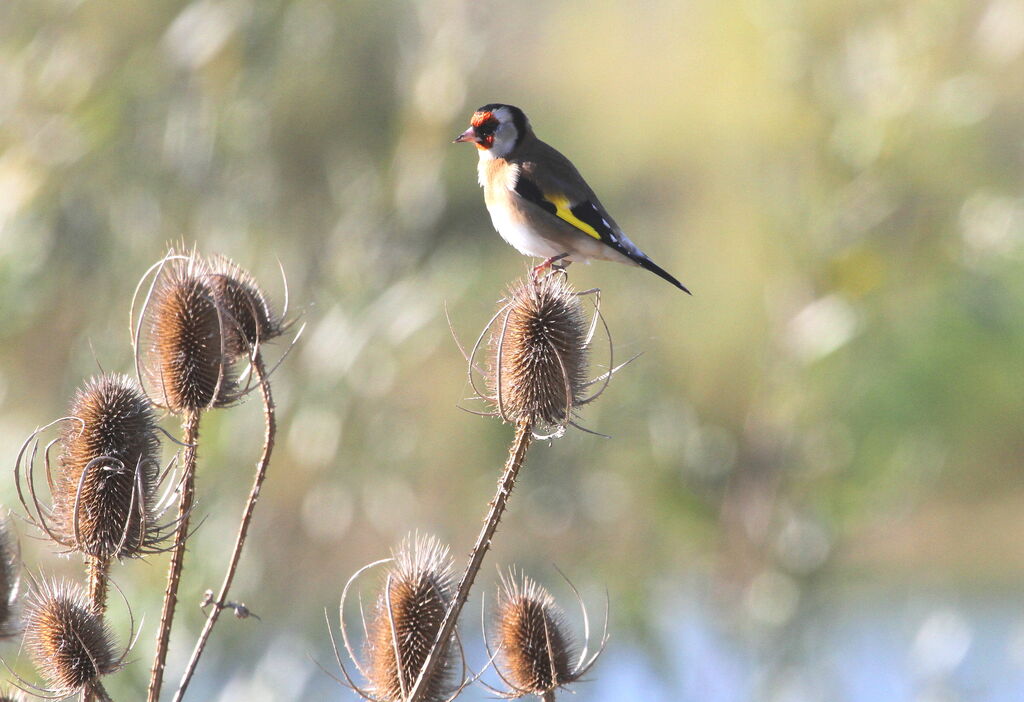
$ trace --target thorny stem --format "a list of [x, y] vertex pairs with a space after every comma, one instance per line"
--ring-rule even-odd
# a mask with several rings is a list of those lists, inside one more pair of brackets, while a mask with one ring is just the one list
[[178, 513], [178, 522], [169, 570], [157, 640], [157, 647], [151, 672], [147, 698], [148, 702], [158, 702], [163, 679], [171, 627], [177, 602], [177, 593], [180, 582], [189, 524], [189, 519], [194, 498], [194, 483], [199, 432], [200, 409], [187, 410], [183, 423], [183, 440], [184, 445], [183, 468]]
[[555, 702], [556, 698], [554, 690], [551, 690], [544, 693], [541, 698], [542, 702]]
[[96, 680], [89, 684], [83, 692], [83, 697], [88, 692], [95, 699], [101, 702], [113, 702], [112, 698], [109, 695], [100, 681]]
[[109, 559], [101, 558], [94, 556], [86, 556], [86, 563], [88, 595], [93, 612], [100, 616], [104, 614], [106, 605], [109, 565]]
[[179, 702], [183, 697], [214, 626], [226, 604], [229, 589], [235, 575], [247, 534], [266, 473], [274, 446], [276, 431], [276, 420], [275, 407], [268, 378], [261, 354], [257, 350], [253, 356], [252, 367], [258, 381], [264, 405], [265, 431], [263, 451], [257, 464], [252, 487], [243, 513], [231, 558], [219, 592], [215, 600], [211, 602], [212, 608], [194, 648], [173, 700]]
[[519, 472], [525, 461], [526, 454], [533, 438], [532, 421], [520, 420], [515, 427], [515, 433], [503, 474], [499, 481], [497, 492], [492, 500], [481, 531], [471, 552], [469, 561], [457, 589], [455, 597], [450, 604], [424, 664], [408, 697], [408, 702], [418, 702], [424, 698], [427, 690], [425, 681], [431, 678], [434, 671], [440, 663], [446, 642], [452, 637], [460, 613], [466, 601], [497, 527], [502, 517]]
[[[87, 585], [90, 605], [94, 613], [102, 619], [106, 608], [106, 602], [109, 566], [109, 560], [93, 556], [86, 556]], [[81, 698], [82, 702], [94, 702], [97, 698], [97, 692], [93, 686], [86, 686], [82, 691]]]

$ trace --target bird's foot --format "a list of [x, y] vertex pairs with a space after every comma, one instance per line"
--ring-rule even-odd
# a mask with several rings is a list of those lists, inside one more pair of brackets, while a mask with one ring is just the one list
[[570, 253], [564, 253], [548, 258], [541, 263], [535, 266], [531, 270], [531, 277], [535, 282], [541, 274], [549, 269], [558, 270], [563, 270], [568, 266], [570, 262], [559, 264], [559, 262], [568, 257]]

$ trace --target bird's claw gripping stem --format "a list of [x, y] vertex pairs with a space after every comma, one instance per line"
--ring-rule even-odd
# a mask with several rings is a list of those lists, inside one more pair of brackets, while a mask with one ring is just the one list
[[554, 264], [568, 257], [570, 253], [566, 252], [546, 259], [541, 263], [535, 266], [531, 270], [531, 276], [534, 281], [541, 273], [550, 268], [555, 268], [557, 269], [564, 268], [567, 264], [560, 266]]

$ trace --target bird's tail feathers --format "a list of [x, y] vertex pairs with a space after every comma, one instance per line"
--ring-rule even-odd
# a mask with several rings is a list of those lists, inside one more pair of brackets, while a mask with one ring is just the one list
[[654, 273], [665, 280], [671, 283], [688, 294], [692, 294], [682, 283], [673, 276], [653, 262], [649, 257], [641, 256], [631, 257], [638, 265], [645, 269]]

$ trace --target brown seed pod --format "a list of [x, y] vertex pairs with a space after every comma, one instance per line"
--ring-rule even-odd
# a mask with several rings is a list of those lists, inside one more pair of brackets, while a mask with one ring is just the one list
[[[399, 702], [406, 699], [416, 680], [438, 632], [453, 593], [452, 564], [448, 549], [432, 537], [406, 537], [395, 553], [393, 565], [388, 569], [384, 588], [377, 598], [374, 613], [369, 624], [366, 645], [367, 673], [373, 698], [389, 702]], [[446, 650], [443, 661], [433, 678], [425, 683], [423, 701], [445, 700], [452, 693], [450, 650]]]
[[495, 645], [503, 662], [502, 674], [518, 692], [542, 695], [574, 680], [571, 661], [573, 657], [571, 639], [565, 632], [564, 615], [548, 591], [529, 577], [511, 572], [503, 577], [497, 605], [497, 621]]
[[19, 559], [17, 546], [8, 521], [5, 517], [0, 522], [0, 640], [8, 639], [16, 635], [20, 630], [16, 621], [16, 604], [20, 581], [19, 572]]
[[487, 380], [492, 400], [501, 416], [508, 421], [563, 426], [571, 421], [573, 410], [582, 400], [586, 384], [588, 341], [588, 328], [579, 297], [561, 274], [552, 274], [537, 280], [519, 280], [509, 291], [507, 301], [492, 330], [491, 346], [493, 353]]
[[194, 252], [181, 254], [171, 251], [159, 265], [143, 308], [136, 333], [136, 352], [140, 380], [154, 405], [176, 413], [227, 406], [238, 399], [235, 372], [231, 364], [229, 320], [210, 278], [209, 266]]
[[56, 694], [69, 695], [97, 681], [103, 676], [118, 670], [123, 660], [115, 655], [113, 635], [100, 617], [92, 611], [87, 596], [80, 588], [65, 581], [43, 582], [31, 588], [26, 607], [25, 622], [25, 646], [39, 673]]
[[64, 545], [100, 559], [135, 557], [155, 551], [168, 531], [157, 523], [156, 505], [159, 476], [160, 445], [153, 408], [137, 382], [124, 374], [105, 374], [91, 379], [76, 394], [61, 438], [60, 469], [52, 481], [53, 501], [53, 532]]
[[228, 353], [234, 358], [249, 355], [254, 348], [281, 335], [284, 329], [281, 321], [271, 307], [265, 294], [253, 276], [227, 256], [215, 255], [208, 260], [210, 286], [218, 298], [225, 317], [225, 327], [228, 333]]
[[578, 681], [591, 669], [603, 651], [608, 640], [606, 608], [604, 630], [597, 649], [589, 658], [589, 617], [578, 592], [571, 582], [567, 582], [579, 601], [584, 624], [585, 640], [576, 660], [577, 647], [565, 624], [563, 613], [547, 590], [520, 572], [510, 569], [501, 579], [495, 615], [496, 624], [492, 642], [488, 646], [488, 653], [494, 648], [501, 662], [495, 669], [509, 689], [501, 690], [485, 685], [491, 692], [504, 699], [512, 699], [531, 694], [552, 701], [556, 689]]

